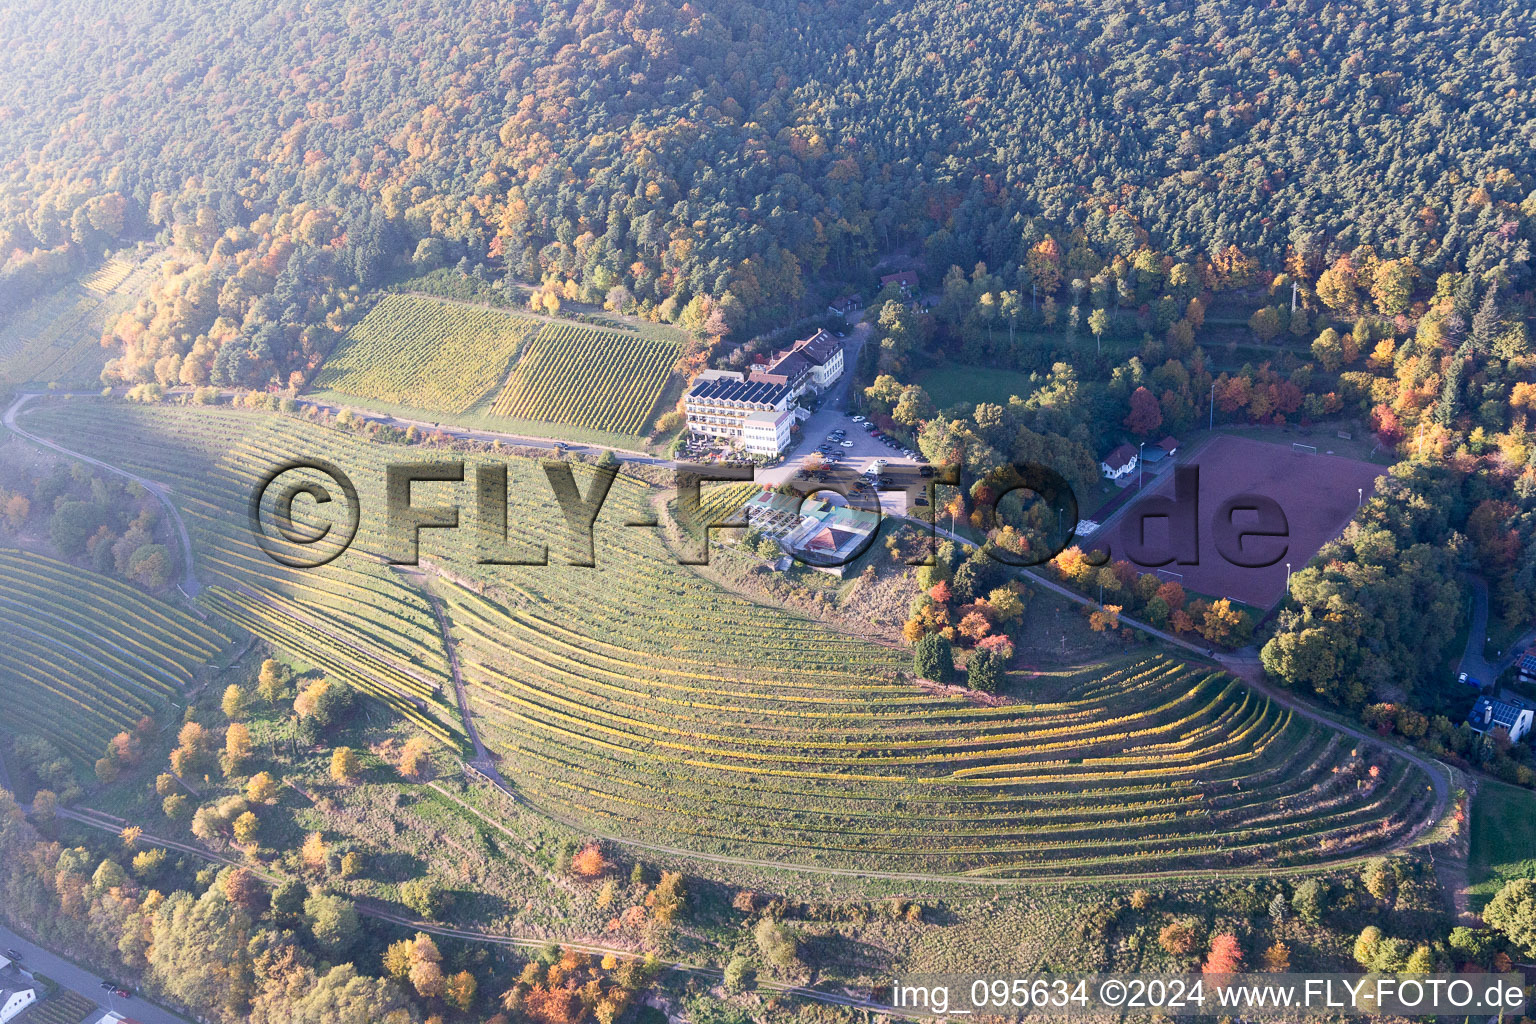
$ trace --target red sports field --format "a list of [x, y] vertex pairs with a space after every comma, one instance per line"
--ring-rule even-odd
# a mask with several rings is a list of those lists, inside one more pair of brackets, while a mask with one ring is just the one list
[[[1161, 574], [1182, 583], [1187, 590], [1237, 601], [1267, 609], [1283, 596], [1287, 562], [1299, 571], [1324, 543], [1338, 535], [1356, 511], [1361, 488], [1368, 497], [1385, 469], [1369, 462], [1293, 449], [1288, 443], [1268, 443], [1223, 435], [1161, 472], [1155, 484], [1148, 478], [1146, 494], [1135, 499], [1089, 540], [1101, 545], [1108, 541], [1114, 558], [1126, 557], [1138, 526], [1139, 511], [1150, 496], [1174, 496], [1174, 470], [1179, 466], [1199, 466], [1198, 565], [1171, 564], [1161, 567]], [[1247, 568], [1232, 564], [1218, 552], [1215, 519], [1226, 500], [1248, 493], [1272, 499], [1284, 514], [1289, 539], [1255, 538], [1244, 541], [1244, 551], [1284, 552], [1277, 563], [1263, 568]], [[1156, 553], [1170, 550], [1168, 518], [1146, 519], [1146, 549]], [[1251, 513], [1237, 512], [1232, 519], [1238, 530], [1256, 520]]]

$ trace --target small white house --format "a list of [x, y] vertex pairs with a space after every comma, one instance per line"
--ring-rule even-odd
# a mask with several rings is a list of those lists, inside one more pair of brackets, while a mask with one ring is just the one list
[[1468, 715], [1467, 722], [1471, 730], [1482, 735], [1503, 731], [1511, 742], [1518, 742], [1530, 731], [1533, 721], [1533, 710], [1494, 698], [1480, 697]]
[[0, 1024], [6, 1024], [36, 1002], [36, 994], [35, 989], [28, 987], [8, 988], [0, 988]]
[[1101, 464], [1101, 471], [1106, 478], [1113, 481], [1118, 481], [1128, 474], [1135, 470], [1138, 463], [1138, 456], [1136, 448], [1127, 443], [1123, 443], [1105, 456]]

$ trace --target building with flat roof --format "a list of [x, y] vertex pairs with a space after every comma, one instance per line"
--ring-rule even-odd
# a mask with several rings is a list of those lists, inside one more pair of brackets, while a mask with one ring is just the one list
[[755, 454], [778, 455], [789, 446], [795, 417], [791, 411], [764, 410], [748, 414], [742, 421], [741, 447]]
[[[760, 454], [778, 455], [787, 444], [794, 417], [790, 411], [791, 389], [784, 383], [744, 379], [742, 375], [721, 371], [707, 371], [696, 379], [685, 397], [685, 416], [689, 430], [693, 433], [722, 439]], [[748, 420], [751, 416], [750, 440], [748, 445]]]

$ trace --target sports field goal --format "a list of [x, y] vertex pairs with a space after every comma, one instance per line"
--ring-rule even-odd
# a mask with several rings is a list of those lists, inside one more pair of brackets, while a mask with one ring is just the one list
[[1309, 454], [1316, 454], [1318, 450], [1316, 446], [1297, 442], [1292, 442], [1292, 450]]

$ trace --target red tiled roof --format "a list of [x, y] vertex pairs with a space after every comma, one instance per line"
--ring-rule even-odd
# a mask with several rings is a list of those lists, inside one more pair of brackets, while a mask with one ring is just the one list
[[1103, 458], [1103, 464], [1108, 466], [1112, 469], [1119, 469], [1131, 464], [1137, 454], [1136, 448], [1127, 443], [1123, 443]]

